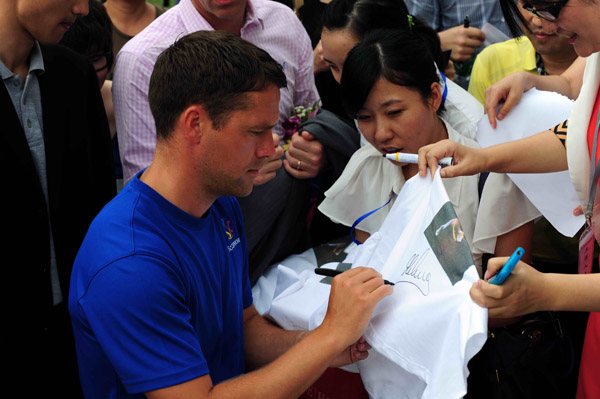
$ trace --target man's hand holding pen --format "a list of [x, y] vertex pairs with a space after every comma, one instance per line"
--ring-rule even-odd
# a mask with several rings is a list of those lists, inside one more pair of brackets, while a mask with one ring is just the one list
[[346, 365], [365, 358], [370, 347], [361, 336], [370, 321], [372, 314], [378, 302], [393, 292], [392, 286], [385, 284], [381, 274], [372, 268], [357, 267], [340, 274], [333, 278], [327, 313], [323, 322], [319, 328], [327, 330], [327, 336], [336, 337], [336, 345], [340, 346], [340, 354], [331, 365], [340, 365], [340, 361], [347, 359]]

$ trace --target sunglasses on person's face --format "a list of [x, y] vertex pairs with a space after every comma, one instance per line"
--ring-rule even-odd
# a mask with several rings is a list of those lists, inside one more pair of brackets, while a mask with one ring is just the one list
[[530, 3], [524, 2], [522, 6], [525, 10], [531, 13], [537, 17], [545, 20], [550, 22], [554, 22], [557, 20], [560, 13], [563, 7], [567, 4], [569, 0], [560, 0], [553, 3], [546, 3], [548, 4], [543, 6], [542, 5], [543, 9], [538, 9], [537, 6], [533, 7]]

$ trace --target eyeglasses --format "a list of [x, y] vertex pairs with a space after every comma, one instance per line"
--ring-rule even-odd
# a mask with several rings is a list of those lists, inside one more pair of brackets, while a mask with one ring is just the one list
[[[112, 51], [108, 51], [108, 52], [90, 55], [87, 57], [92, 64], [93, 64], [95, 68], [95, 72], [99, 72], [109, 68], [112, 62]], [[102, 60], [103, 59], [103, 57], [105, 62], [101, 66], [95, 67], [97, 62]]]
[[529, 3], [523, 3], [522, 8], [539, 18], [550, 22], [554, 22], [557, 20], [560, 13], [563, 7], [567, 4], [569, 0], [561, 0], [552, 3], [548, 3], [547, 7], [543, 9], [537, 9]]

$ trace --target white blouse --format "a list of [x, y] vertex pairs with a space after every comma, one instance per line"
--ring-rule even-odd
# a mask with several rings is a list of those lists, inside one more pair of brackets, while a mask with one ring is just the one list
[[[325, 194], [326, 197], [318, 209], [334, 222], [350, 226], [361, 216], [385, 204], [392, 196], [392, 203], [398, 195], [405, 182], [401, 167], [384, 158], [380, 152], [368, 143], [354, 153], [340, 177]], [[478, 175], [443, 179], [444, 186], [455, 209], [469, 243], [472, 243], [478, 204]], [[390, 204], [371, 215], [362, 221], [356, 228], [372, 234], [379, 230], [391, 207], [391, 202]], [[470, 147], [478, 148], [480, 147], [475, 141], [460, 134], [444, 121], [447, 128], [449, 139]]]

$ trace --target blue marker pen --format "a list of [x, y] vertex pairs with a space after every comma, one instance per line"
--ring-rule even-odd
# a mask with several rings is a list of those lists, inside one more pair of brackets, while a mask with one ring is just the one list
[[505, 281], [524, 254], [524, 248], [518, 247], [501, 269], [497, 274], [488, 280], [489, 283], [496, 285], [501, 285]]

